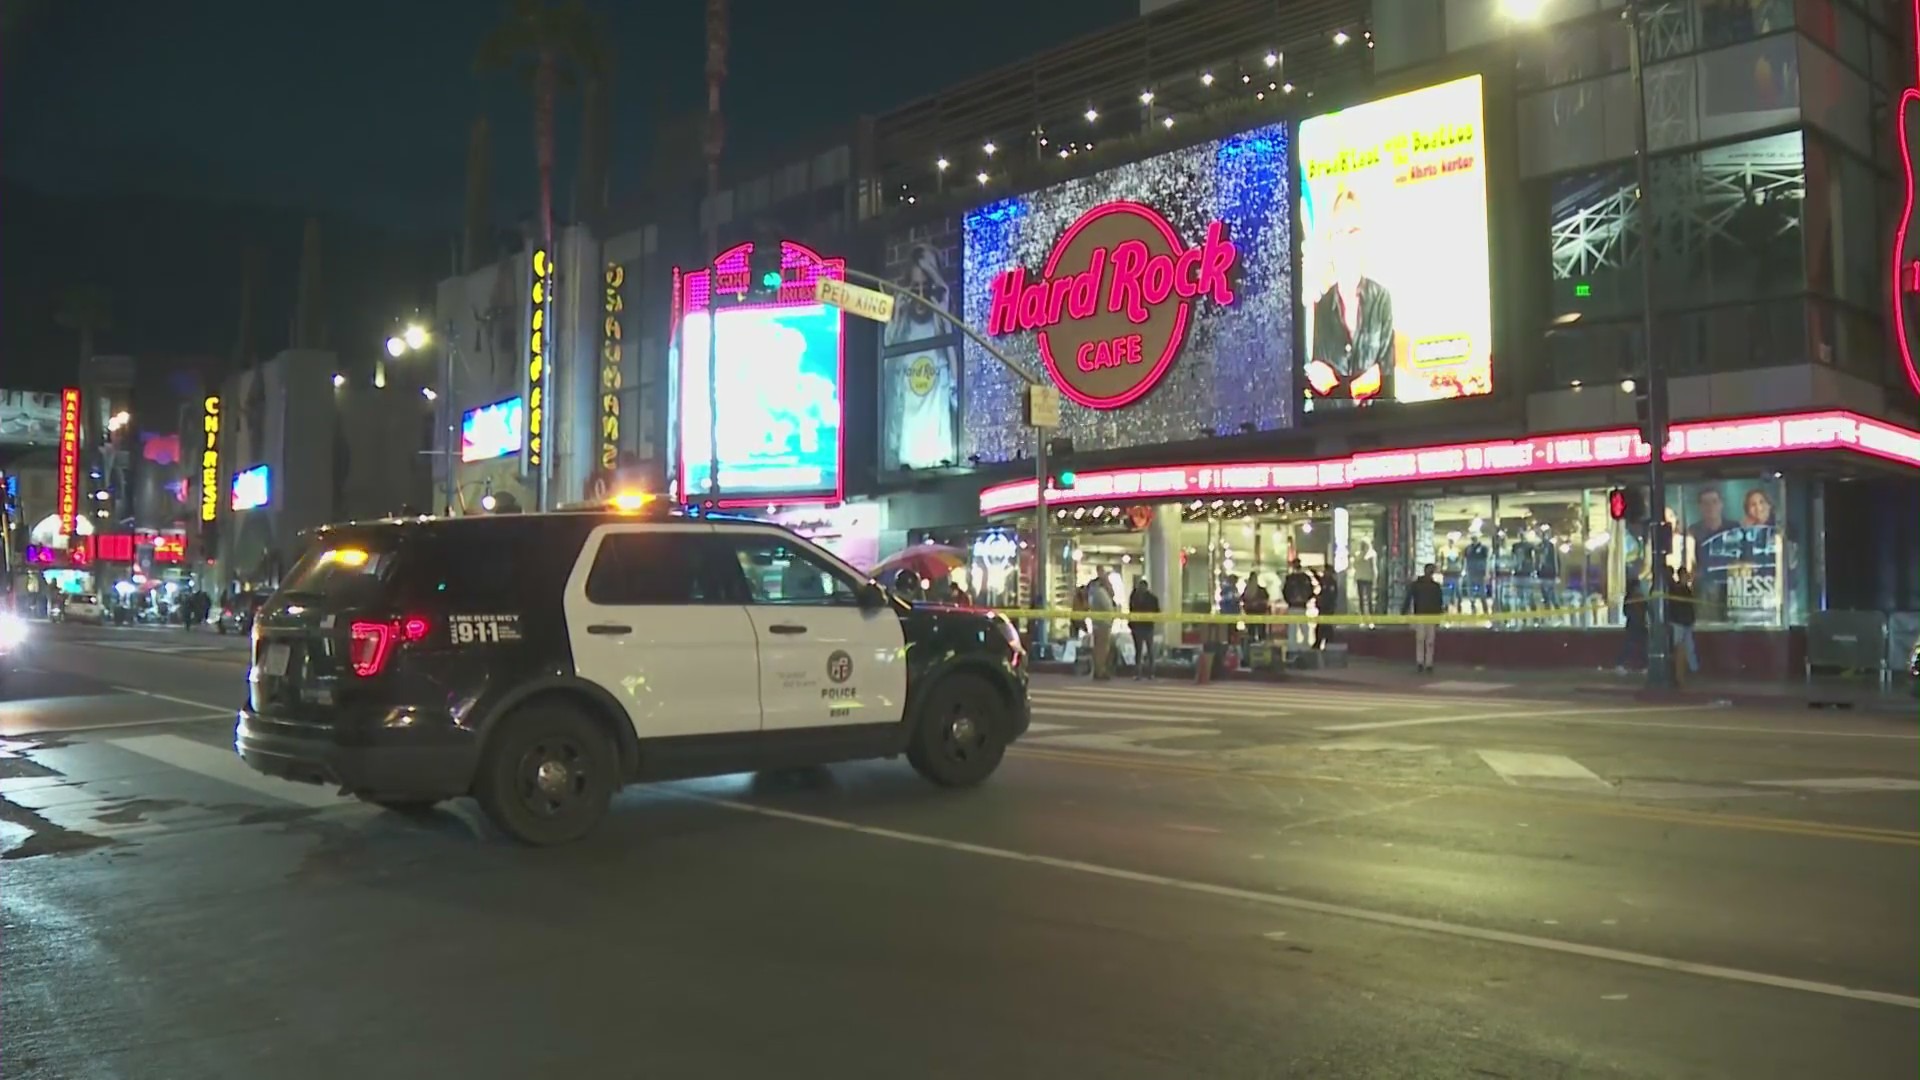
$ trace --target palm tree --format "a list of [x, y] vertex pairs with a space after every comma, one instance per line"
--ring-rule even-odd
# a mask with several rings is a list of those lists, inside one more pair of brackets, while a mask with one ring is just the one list
[[511, 0], [505, 19], [483, 42], [475, 58], [476, 71], [482, 74], [516, 71], [532, 90], [535, 113], [534, 130], [539, 186], [539, 235], [543, 250], [553, 251], [553, 172], [555, 155], [554, 116], [558, 96], [575, 88], [581, 81], [602, 78], [606, 66], [597, 21], [579, 0], [550, 4], [537, 0]]
[[55, 320], [60, 326], [75, 331], [78, 337], [80, 363], [84, 367], [94, 354], [96, 335], [112, 328], [113, 322], [111, 298], [106, 290], [96, 285], [77, 285], [64, 291], [54, 313]]

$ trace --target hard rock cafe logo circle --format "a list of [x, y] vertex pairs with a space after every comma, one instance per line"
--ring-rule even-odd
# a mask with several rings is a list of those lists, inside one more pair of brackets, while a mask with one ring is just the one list
[[1081, 215], [1058, 239], [1041, 273], [1032, 277], [1024, 266], [1004, 271], [992, 281], [987, 333], [992, 336], [1032, 330], [1050, 376], [1068, 398], [1091, 409], [1115, 409], [1139, 399], [1164, 376], [1182, 346], [1196, 300], [1228, 305], [1235, 299], [1230, 275], [1239, 255], [1220, 221], [1211, 222], [1201, 243], [1188, 247], [1162, 215], [1142, 203], [1120, 201], [1098, 206]]
[[843, 684], [851, 677], [853, 666], [853, 660], [847, 652], [842, 650], [836, 650], [830, 654], [827, 662], [826, 673], [831, 682], [838, 684]]
[[931, 356], [921, 355], [913, 358], [907, 368], [907, 384], [911, 393], [917, 397], [924, 397], [933, 390], [936, 378], [935, 361]]

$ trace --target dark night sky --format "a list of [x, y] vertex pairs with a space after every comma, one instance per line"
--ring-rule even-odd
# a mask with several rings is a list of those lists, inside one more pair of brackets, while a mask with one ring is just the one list
[[[391, 227], [445, 233], [459, 222], [467, 124], [483, 110], [496, 125], [495, 213], [521, 217], [532, 201], [530, 108], [512, 79], [478, 80], [471, 72], [472, 53], [505, 6], [488, 0], [334, 0], [318, 4], [240, 0], [25, 0], [6, 43], [0, 93], [0, 168], [10, 180], [69, 194], [150, 193], [273, 204], [329, 212]], [[887, 0], [735, 0], [728, 127], [738, 149], [759, 159], [863, 112], [876, 112], [1137, 14], [1136, 0], [970, 0], [956, 4], [904, 4]], [[654, 112], [695, 110], [703, 103], [703, 4], [696, 0], [591, 0], [604, 19], [619, 69], [614, 106], [615, 201], [642, 173]], [[561, 131], [563, 167], [573, 159], [573, 124]]]

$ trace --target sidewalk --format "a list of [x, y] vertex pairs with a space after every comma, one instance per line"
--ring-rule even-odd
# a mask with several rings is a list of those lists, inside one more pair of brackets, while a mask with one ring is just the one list
[[[1832, 708], [1866, 710], [1920, 720], [1920, 697], [1916, 697], [1907, 678], [1897, 675], [1889, 692], [1883, 694], [1872, 681], [1828, 679], [1809, 684], [1801, 680], [1736, 680], [1695, 677], [1681, 690], [1647, 691], [1644, 672], [1617, 673], [1612, 669], [1499, 669], [1441, 664], [1433, 675], [1421, 675], [1405, 665], [1369, 658], [1351, 658], [1346, 668], [1288, 670], [1283, 673], [1242, 670], [1215, 674], [1215, 681], [1288, 683], [1297, 686], [1339, 687], [1359, 691], [1417, 692], [1436, 683], [1475, 684], [1489, 694], [1510, 690], [1518, 693], [1589, 699], [1626, 697], [1647, 702], [1770, 708]], [[1070, 674], [1069, 664], [1038, 660], [1032, 667], [1036, 673]], [[1172, 677], [1190, 678], [1190, 666], [1164, 662], [1161, 667]]]

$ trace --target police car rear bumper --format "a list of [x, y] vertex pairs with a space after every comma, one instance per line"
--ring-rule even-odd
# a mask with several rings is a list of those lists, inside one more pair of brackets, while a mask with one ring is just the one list
[[449, 725], [424, 728], [374, 729], [352, 733], [351, 742], [337, 729], [277, 722], [246, 709], [240, 710], [235, 737], [236, 751], [249, 766], [263, 774], [297, 782], [336, 786], [356, 795], [385, 800], [438, 800], [467, 794], [479, 759], [478, 740], [469, 731]]

